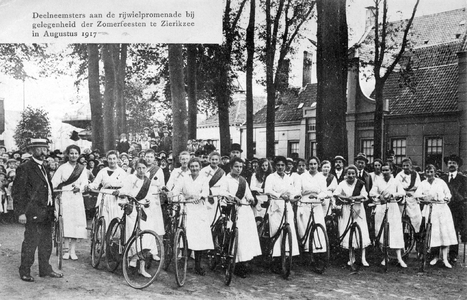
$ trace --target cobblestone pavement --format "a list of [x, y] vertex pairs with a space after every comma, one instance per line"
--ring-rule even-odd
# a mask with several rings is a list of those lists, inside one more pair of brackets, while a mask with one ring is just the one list
[[[450, 270], [440, 266], [429, 266], [427, 272], [422, 274], [418, 273], [416, 258], [413, 252], [407, 262], [409, 266], [406, 270], [390, 264], [388, 273], [384, 273], [378, 265], [379, 257], [370, 257], [370, 267], [362, 270], [356, 274], [352, 274], [342, 261], [334, 261], [322, 276], [309, 271], [305, 265], [300, 263], [300, 259], [295, 259], [292, 272], [288, 280], [284, 280], [278, 275], [273, 274], [260, 264], [253, 264], [253, 273], [246, 279], [234, 277], [230, 287], [224, 286], [220, 272], [208, 272], [204, 277], [193, 274], [193, 261], [190, 261], [185, 287], [179, 288], [175, 282], [173, 270], [163, 271], [157, 281], [144, 290], [135, 290], [127, 285], [120, 270], [110, 274], [102, 266], [95, 270], [90, 266], [89, 240], [78, 241], [78, 261], [64, 261], [64, 278], [60, 279], [42, 278], [38, 277], [37, 261], [33, 267], [31, 274], [37, 280], [33, 283], [27, 283], [19, 280], [18, 269], [20, 258], [20, 250], [24, 229], [18, 223], [8, 225], [0, 225], [0, 299], [175, 299], [346, 299], [467, 299], [467, 267], [461, 260]], [[57, 271], [57, 257], [52, 253], [51, 263]]]

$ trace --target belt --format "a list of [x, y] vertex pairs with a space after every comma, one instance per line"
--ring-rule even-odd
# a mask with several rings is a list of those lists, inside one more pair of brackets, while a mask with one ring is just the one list
[[117, 190], [115, 189], [119, 189], [122, 187], [115, 187], [111, 186], [109, 187], [103, 187], [103, 189], [112, 189]]

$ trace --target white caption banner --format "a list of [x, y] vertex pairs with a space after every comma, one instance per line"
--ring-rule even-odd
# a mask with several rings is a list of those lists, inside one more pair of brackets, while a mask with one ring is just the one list
[[218, 0], [81, 0], [0, 0], [0, 43], [215, 43], [222, 43], [222, 1]]

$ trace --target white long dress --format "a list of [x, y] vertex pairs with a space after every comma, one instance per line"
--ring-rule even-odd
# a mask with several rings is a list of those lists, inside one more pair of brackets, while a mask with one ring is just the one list
[[[220, 214], [217, 210], [218, 202], [218, 197], [214, 197], [213, 200], [214, 200], [212, 204], [208, 202], [206, 204], [210, 221], [212, 225], [218, 218], [219, 218]], [[218, 169], [221, 169], [217, 166], [215, 170], [209, 165], [207, 166], [200, 170], [200, 176], [203, 176], [207, 178], [208, 184]], [[218, 195], [219, 193], [220, 186], [222, 181], [225, 176], [225, 172], [222, 176], [210, 189], [212, 195]]]
[[[395, 202], [391, 203], [387, 203], [388, 211], [387, 219], [389, 224], [389, 247], [393, 249], [400, 249], [404, 248], [404, 242], [401, 215], [399, 209], [399, 205]], [[378, 197], [382, 194], [392, 195], [395, 197], [400, 197], [405, 195], [405, 192], [400, 182], [391, 176], [387, 182], [383, 177], [374, 177], [377, 179], [373, 182], [373, 186], [370, 192], [370, 196]], [[378, 233], [383, 221], [386, 205], [377, 205], [375, 209], [375, 237]], [[384, 235], [381, 233], [380, 241], [382, 244]]]
[[[143, 199], [149, 200], [149, 207], [142, 207], [147, 217], [146, 221], [140, 219], [140, 230], [150, 230], [155, 231], [156, 234], [160, 235], [164, 235], [165, 232], [159, 200], [153, 193], [157, 191], [156, 187], [151, 185], [145, 198]], [[121, 195], [126, 195], [134, 197], [138, 194], [145, 180], [138, 178], [134, 173], [126, 178], [123, 188], [119, 190]], [[135, 205], [133, 206], [133, 210], [131, 214], [126, 216], [125, 236], [127, 241], [130, 238], [135, 226], [137, 214]], [[157, 245], [155, 239], [148, 236], [143, 237], [143, 244], [142, 249], [150, 251], [153, 256], [157, 255], [158, 253]], [[136, 254], [134, 249], [130, 249], [130, 256]]]
[[[210, 226], [211, 224], [207, 208], [205, 203], [201, 202], [197, 204], [191, 203], [186, 204], [186, 235], [189, 249], [197, 251], [213, 249], [214, 248], [212, 235]], [[193, 197], [197, 199], [204, 197], [206, 198], [209, 194], [209, 185], [206, 177], [200, 175], [195, 179], [190, 175], [182, 177], [175, 186], [173, 190], [174, 195], [182, 194], [186, 198]]]
[[[450, 209], [447, 203], [440, 204], [433, 204], [431, 218], [432, 228], [430, 245], [433, 247], [457, 245], [458, 242], [452, 216]], [[431, 184], [426, 180], [422, 181], [419, 186], [414, 195], [415, 198], [422, 197], [426, 195], [430, 195], [433, 196], [435, 201], [443, 201], [444, 198], [451, 198], [451, 194], [446, 182], [438, 178], [434, 178], [434, 180]], [[422, 214], [426, 221], [428, 219], [430, 206], [425, 204]]]
[[[96, 207], [100, 206], [102, 199], [104, 200], [102, 214], [105, 220], [107, 226], [109, 226], [111, 220], [118, 217], [119, 218], [122, 216], [123, 212], [118, 205], [118, 197], [111, 195], [111, 193], [118, 189], [122, 187], [124, 182], [129, 174], [125, 172], [122, 168], [118, 167], [114, 170], [106, 167], [99, 171], [96, 177], [93, 182], [89, 184], [89, 188], [95, 190], [100, 189], [100, 191], [108, 194], [99, 193], [97, 199], [96, 203]], [[109, 171], [111, 173], [109, 176]]]
[[[293, 180], [290, 176], [286, 175], [282, 177], [275, 172], [266, 177], [265, 188], [265, 193], [280, 198], [280, 195], [285, 192], [289, 192], [292, 198], [297, 195], [299, 195], [299, 191], [294, 188]], [[284, 214], [285, 206], [283, 200], [275, 200], [271, 199], [268, 211], [269, 217], [270, 237], [274, 236], [281, 225], [282, 218]], [[287, 217], [292, 233], [292, 255], [299, 255], [299, 250], [294, 221], [294, 214], [290, 202], [287, 202]], [[277, 257], [281, 255], [281, 250], [280, 252], [282, 237], [282, 232], [281, 232], [273, 247], [273, 257]]]
[[[324, 202], [321, 204], [315, 204], [299, 203], [297, 207], [296, 217], [298, 234], [299, 238], [303, 238], [305, 234], [308, 223], [311, 213], [311, 206], [313, 206], [313, 211], [314, 223], [321, 224], [325, 227], [324, 212], [323, 207], [325, 204]], [[326, 178], [322, 174], [318, 172], [314, 175], [311, 175], [308, 171], [300, 175], [300, 184], [303, 201], [319, 201], [315, 199], [309, 199], [310, 193], [303, 194], [305, 191], [315, 193], [317, 194], [318, 198], [322, 199], [328, 195], [327, 190]], [[309, 235], [304, 242], [304, 251], [309, 252]], [[313, 252], [327, 252], [326, 246], [321, 249], [313, 249]], [[325, 236], [316, 236], [314, 240], [321, 241], [325, 241]]]
[[[82, 194], [83, 189], [88, 182], [87, 173], [85, 169], [84, 169], [79, 178], [73, 183], [62, 187], [61, 201], [63, 220], [64, 237], [69, 238], [87, 238], [86, 221], [84, 202]], [[61, 165], [54, 174], [52, 180], [52, 184], [55, 190], [59, 184], [68, 180], [75, 167], [68, 162]], [[74, 193], [71, 191], [74, 187], [78, 187], [81, 191]]]
[[[247, 206], [242, 205], [237, 207], [237, 217], [238, 239], [238, 245], [236, 259], [237, 262], [249, 261], [255, 257], [262, 254], [258, 235], [256, 226], [255, 217], [252, 209], [249, 205]], [[227, 196], [232, 194], [234, 197], [238, 190], [239, 182], [237, 178], [233, 178], [230, 173], [225, 176], [220, 187], [220, 194]], [[248, 200], [252, 200], [254, 199], [249, 188], [248, 184], [246, 184], [245, 196], [240, 200], [244, 204], [248, 204]]]
[[[420, 206], [414, 196], [405, 196], [405, 200], [407, 204], [406, 209], [406, 215], [410, 218], [412, 226], [414, 227], [416, 233], [419, 232], [420, 227], [422, 219], [422, 215], [421, 211]], [[406, 189], [410, 186], [411, 178], [411, 174], [406, 174], [402, 171], [397, 174], [395, 178], [400, 181], [404, 189]], [[417, 189], [421, 182], [419, 174], [417, 172], [416, 179], [414, 185], [411, 189], [412, 193]], [[400, 205], [399, 207], [401, 214], [403, 211], [404, 205]]]
[[[364, 206], [363, 203], [355, 203], [353, 207], [354, 209], [354, 221], [356, 221], [360, 228], [362, 233], [362, 243], [363, 249], [371, 244]], [[355, 188], [357, 181], [356, 179], [350, 186], [345, 179], [344, 181], [340, 182], [333, 195], [340, 196], [351, 197]], [[339, 218], [338, 223], [338, 231], [341, 236], [344, 232], [349, 220], [351, 211], [350, 204], [342, 204], [342, 214]], [[348, 250], [349, 246], [349, 230], [343, 239], [340, 246]], [[360, 191], [360, 195], [366, 198], [368, 195], [364, 185]]]

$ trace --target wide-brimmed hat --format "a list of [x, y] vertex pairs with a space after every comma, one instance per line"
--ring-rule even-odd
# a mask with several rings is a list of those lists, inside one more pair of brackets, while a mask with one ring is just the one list
[[364, 162], [368, 162], [368, 159], [365, 153], [360, 153], [355, 157], [354, 161], [361, 160], [366, 161]]
[[41, 147], [49, 147], [49, 143], [47, 139], [33, 138], [31, 138], [26, 144], [26, 148]]
[[241, 145], [237, 143], [233, 143], [231, 146], [230, 152], [231, 150], [231, 152], [234, 151], [238, 151], [243, 152], [242, 148], [241, 150]]
[[459, 167], [461, 167], [463, 165], [463, 161], [458, 155], [452, 154], [450, 156], [444, 157], [444, 161], [447, 166], [449, 160], [450, 161], [456, 161]]
[[337, 160], [342, 160], [343, 162], [347, 162], [345, 158], [344, 157], [340, 155], [336, 155], [333, 160], [333, 162]]

